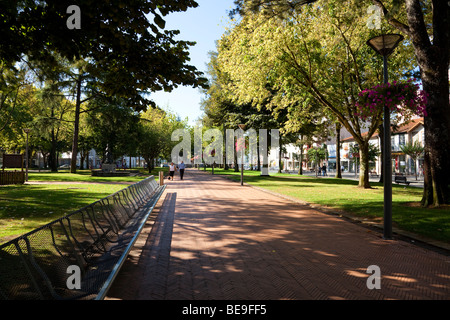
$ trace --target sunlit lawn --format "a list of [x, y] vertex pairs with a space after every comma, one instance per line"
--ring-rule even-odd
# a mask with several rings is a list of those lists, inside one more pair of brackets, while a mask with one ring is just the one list
[[[91, 175], [89, 170], [80, 170], [75, 174], [70, 173], [66, 170], [59, 173], [29, 172], [29, 182], [40, 182], [45, 184], [31, 184], [0, 186], [0, 244], [10, 239], [30, 231], [36, 228], [61, 217], [127, 187], [128, 184], [135, 183], [147, 177], [149, 172], [143, 170], [140, 172], [145, 175], [128, 177], [96, 177]], [[156, 168], [152, 173], [158, 180], [158, 170], [166, 171], [167, 168]], [[81, 184], [78, 182], [90, 182]]]
[[29, 173], [29, 181], [49, 181], [72, 182], [130, 182], [137, 182], [147, 177], [148, 173], [143, 176], [135, 176], [113, 177], [108, 177], [92, 176], [90, 170], [77, 170], [77, 173], [73, 174], [66, 170], [62, 170], [56, 173], [46, 172], [33, 172]]
[[[289, 174], [273, 174], [269, 177], [261, 177], [259, 171], [244, 171], [244, 181], [249, 184], [311, 203], [338, 209], [360, 217], [382, 221], [383, 213], [383, 186], [379, 183], [371, 183], [372, 189], [357, 188], [357, 181], [331, 178], [319, 178]], [[424, 189], [393, 184], [392, 210], [393, 214], [393, 225], [401, 229], [450, 243], [450, 207], [438, 208], [422, 208], [419, 204]], [[233, 180], [240, 181], [240, 173], [229, 170], [215, 169], [215, 174], [229, 174]]]
[[[38, 227], [126, 187], [123, 183], [135, 183], [147, 177], [147, 172], [143, 170], [144, 176], [128, 177], [92, 177], [89, 171], [80, 171], [76, 174], [72, 174], [65, 171], [58, 173], [29, 173], [29, 181], [53, 181], [53, 184], [0, 186], [0, 243]], [[373, 189], [362, 189], [357, 187], [357, 182], [352, 180], [328, 178], [318, 178], [288, 174], [273, 174], [269, 177], [261, 177], [259, 171], [252, 171], [246, 170], [244, 178], [246, 183], [311, 203], [338, 209], [365, 218], [382, 221], [383, 213], [383, 186], [378, 183], [372, 183]], [[418, 188], [400, 186], [393, 184], [393, 223], [395, 227], [443, 241], [450, 242], [450, 207], [437, 209], [421, 208], [418, 204], [422, 194], [422, 189]], [[215, 174], [225, 174], [235, 181], [240, 181], [240, 172], [215, 168]], [[158, 179], [158, 170], [167, 171], [167, 168], [156, 168], [152, 173]], [[71, 182], [90, 182], [90, 184], [67, 184]], [[65, 182], [66, 184], [54, 184], [55, 182]]]

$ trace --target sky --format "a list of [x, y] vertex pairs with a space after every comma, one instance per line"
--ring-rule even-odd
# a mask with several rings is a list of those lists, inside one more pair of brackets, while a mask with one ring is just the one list
[[[216, 51], [216, 41], [220, 39], [229, 23], [228, 11], [234, 8], [233, 0], [196, 0], [199, 6], [180, 13], [172, 13], [163, 18], [166, 22], [166, 30], [180, 30], [180, 34], [176, 39], [196, 42], [195, 46], [190, 47], [190, 65], [194, 65], [200, 71], [206, 72], [209, 59], [208, 52], [212, 51]], [[172, 112], [180, 116], [181, 119], [189, 118], [189, 125], [193, 125], [202, 114], [200, 107], [202, 97], [205, 97], [198, 88], [180, 86], [169, 93], [165, 92], [155, 92], [151, 94], [150, 98], [161, 108]]]

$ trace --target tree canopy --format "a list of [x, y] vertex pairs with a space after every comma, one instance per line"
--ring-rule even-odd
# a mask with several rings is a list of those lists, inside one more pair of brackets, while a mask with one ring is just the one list
[[[329, 2], [304, 6], [290, 13], [288, 18], [275, 15], [269, 17], [263, 12], [249, 12], [220, 40], [218, 60], [231, 79], [228, 88], [241, 103], [247, 102], [258, 106], [270, 99], [273, 108], [288, 108], [291, 115], [295, 113], [298, 119], [307, 119], [307, 114], [315, 110], [321, 110], [319, 119], [337, 119], [351, 134], [361, 147], [361, 164], [360, 187], [369, 187], [368, 168], [368, 149], [369, 139], [382, 123], [382, 109], [378, 109], [365, 119], [360, 116], [357, 106], [360, 92], [381, 82], [381, 71], [379, 67], [379, 59], [365, 43], [374, 32], [364, 26], [368, 15], [362, 6], [356, 5], [357, 0], [348, 0], [342, 7]], [[410, 59], [411, 47], [404, 44], [390, 59], [392, 79], [404, 79], [414, 67], [414, 59]], [[355, 8], [350, 14], [346, 8], [350, 6]]]
[[[289, 19], [296, 14], [301, 13], [305, 6], [311, 6], [311, 3], [318, 3], [321, 8], [331, 8], [330, 15], [336, 9], [344, 10], [348, 8], [346, 16], [350, 17], [361, 8], [372, 11], [366, 22], [366, 28], [372, 18], [376, 17], [378, 26], [372, 29], [375, 35], [390, 32], [399, 32], [406, 37], [406, 42], [414, 51], [414, 57], [419, 70], [421, 82], [424, 90], [429, 96], [426, 107], [427, 115], [425, 119], [424, 192], [422, 202], [424, 206], [450, 203], [450, 125], [449, 78], [448, 72], [450, 60], [450, 19], [450, 7], [446, 1], [434, 0], [396, 0], [390, 1], [378, 0], [364, 1], [366, 0], [354, 1], [351, 5], [347, 5], [347, 1], [327, 0], [279, 0], [275, 1], [263, 0], [235, 0], [236, 7], [232, 14], [239, 14], [244, 17], [259, 11], [267, 17], [284, 17]], [[383, 23], [394, 29], [389, 30]]]
[[[0, 31], [2, 35], [0, 46], [0, 61], [2, 69], [12, 74], [17, 74], [17, 62], [23, 62], [35, 71], [39, 81], [58, 81], [61, 92], [74, 101], [72, 152], [72, 172], [76, 171], [76, 159], [78, 152], [79, 129], [80, 115], [87, 110], [87, 102], [93, 99], [126, 100], [126, 105], [137, 111], [144, 111], [149, 107], [157, 107], [151, 98], [152, 92], [163, 90], [170, 91], [180, 85], [196, 87], [204, 87], [207, 83], [202, 73], [189, 63], [189, 47], [196, 43], [175, 39], [180, 31], [165, 29], [164, 17], [173, 12], [182, 12], [199, 5], [193, 0], [148, 1], [144, 0], [122, 1], [99, 1], [85, 0], [77, 1], [76, 7], [79, 11], [78, 28], [69, 28], [69, 22], [74, 14], [70, 9], [73, 2], [65, 0], [25, 0], [21, 1], [1, 1], [0, 14]], [[0, 113], [10, 115], [15, 108], [17, 100], [14, 87], [20, 86], [20, 82], [4, 73], [2, 85]]]

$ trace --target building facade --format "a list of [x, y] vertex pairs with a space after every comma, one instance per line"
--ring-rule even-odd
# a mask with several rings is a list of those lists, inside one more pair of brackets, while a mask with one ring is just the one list
[[[421, 156], [415, 161], [409, 156], [402, 152], [401, 147], [409, 143], [419, 142], [420, 146], [424, 146], [424, 118], [415, 118], [395, 128], [391, 133], [391, 141], [392, 163], [394, 173], [414, 174], [416, 169], [419, 175], [423, 174], [423, 156]], [[356, 144], [354, 139], [345, 128], [341, 129], [340, 164], [343, 172], [352, 173], [358, 173], [359, 169], [359, 161], [352, 153], [350, 148]], [[281, 153], [282, 167], [282, 171], [298, 171], [300, 164], [300, 148], [294, 144], [284, 145], [286, 152]], [[336, 157], [336, 138], [331, 138], [326, 143], [329, 158], [319, 165], [325, 164], [328, 172], [335, 172], [337, 164]], [[324, 143], [314, 143], [309, 146], [304, 146], [303, 151], [303, 159], [302, 166], [304, 170], [311, 170], [313, 164], [307, 160], [307, 150], [311, 147], [321, 145]], [[369, 163], [369, 168], [372, 173], [380, 174], [381, 170], [381, 154], [374, 160]], [[278, 169], [278, 162], [276, 158], [278, 151], [270, 153], [269, 159], [272, 170]], [[377, 131], [371, 138], [369, 142], [381, 151], [381, 143], [379, 135]]]

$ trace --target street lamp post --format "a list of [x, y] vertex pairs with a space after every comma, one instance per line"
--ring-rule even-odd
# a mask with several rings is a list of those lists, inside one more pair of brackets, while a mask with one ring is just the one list
[[[391, 152], [391, 136], [390, 113], [389, 108], [385, 104], [384, 109], [383, 134], [384, 132], [384, 151], [383, 168], [385, 176], [383, 180], [384, 184], [384, 239], [392, 239], [392, 175]], [[395, 49], [403, 39], [403, 36], [398, 34], [385, 34], [371, 38], [366, 43], [379, 54], [383, 56], [383, 70], [384, 84], [388, 83], [388, 77], [387, 58]]]
[[29, 160], [27, 159], [29, 158], [28, 151], [28, 135], [31, 131], [31, 129], [27, 128], [23, 130], [26, 134], [26, 166], [25, 181], [28, 181], [28, 164]]
[[[241, 186], [243, 186], [243, 179], [244, 161], [245, 143], [245, 139], [243, 134], [242, 136], [243, 140], [241, 153]], [[241, 130], [244, 131], [246, 126], [245, 124], [240, 124], [238, 125]]]

